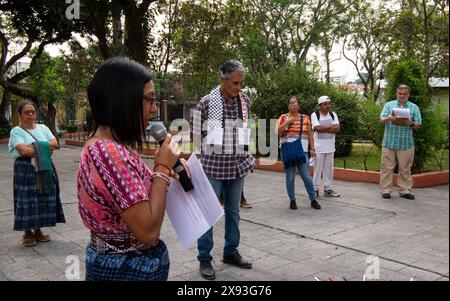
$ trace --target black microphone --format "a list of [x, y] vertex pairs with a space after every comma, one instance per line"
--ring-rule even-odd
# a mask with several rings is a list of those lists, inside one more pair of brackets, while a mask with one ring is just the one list
[[[173, 169], [179, 176], [179, 180], [185, 192], [192, 190], [194, 187], [190, 178], [188, 177], [187, 172], [182, 164], [178, 158], [173, 168]], [[158, 122], [150, 122], [148, 127], [149, 133], [161, 146], [167, 135], [167, 131], [165, 127], [162, 123]]]

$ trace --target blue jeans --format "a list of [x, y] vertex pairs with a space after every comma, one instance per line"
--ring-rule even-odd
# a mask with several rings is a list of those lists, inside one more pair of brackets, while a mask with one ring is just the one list
[[309, 159], [307, 159], [305, 163], [292, 166], [285, 169], [286, 175], [286, 187], [287, 191], [290, 201], [295, 201], [295, 172], [297, 168], [299, 172], [309, 197], [311, 201], [315, 200], [315, 194], [313, 182], [312, 178], [310, 174], [309, 163]]
[[[241, 196], [243, 188], [244, 177], [238, 178], [231, 180], [218, 180], [208, 176], [208, 178], [214, 191], [218, 198], [223, 194], [224, 207], [225, 213], [225, 241], [223, 253], [224, 256], [231, 256], [235, 255], [240, 239], [239, 223], [240, 219], [239, 213]], [[198, 261], [211, 261], [212, 257], [210, 254], [214, 244], [213, 239], [213, 228], [211, 227], [204, 235], [199, 238], [197, 242], [198, 246]]]

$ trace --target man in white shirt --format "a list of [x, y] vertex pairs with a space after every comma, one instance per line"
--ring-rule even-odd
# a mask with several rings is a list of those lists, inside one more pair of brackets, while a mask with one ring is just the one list
[[318, 110], [317, 110], [311, 114], [312, 127], [314, 131], [314, 142], [316, 149], [316, 159], [314, 165], [314, 176], [313, 180], [316, 197], [319, 197], [319, 189], [321, 185], [321, 181], [323, 176], [324, 191], [324, 195], [328, 197], [338, 197], [341, 195], [333, 191], [332, 187], [334, 167], [335, 136], [340, 130], [340, 126], [337, 114], [331, 111], [331, 99], [327, 96], [321, 96], [318, 100]]

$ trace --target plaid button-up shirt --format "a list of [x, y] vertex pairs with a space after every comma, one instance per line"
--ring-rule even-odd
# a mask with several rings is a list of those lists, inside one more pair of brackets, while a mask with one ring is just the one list
[[[246, 176], [250, 170], [254, 169], [255, 163], [254, 157], [250, 154], [243, 151], [243, 147], [238, 145], [237, 127], [243, 123], [239, 118], [238, 107], [237, 101], [241, 101], [238, 96], [233, 102], [225, 100], [222, 94], [223, 110], [223, 115], [226, 123], [225, 128], [229, 126], [227, 122], [232, 121], [232, 131], [224, 131], [223, 146], [215, 146], [215, 149], [219, 148], [219, 153], [213, 153], [206, 143], [207, 127], [204, 123], [208, 120], [208, 116], [210, 99], [209, 93], [201, 99], [193, 113], [193, 117], [192, 121], [193, 127], [193, 135], [201, 136], [201, 163], [206, 174], [218, 180], [230, 180]], [[247, 95], [243, 94], [248, 108], [250, 108], [249, 99]]]
[[[415, 146], [414, 142], [413, 131], [412, 127], [406, 126], [400, 126], [394, 125], [389, 121], [385, 124], [385, 128], [382, 146], [392, 149], [405, 150], [409, 149]], [[393, 109], [393, 108], [406, 108], [410, 110], [410, 114], [411, 120], [421, 125], [422, 121], [419, 107], [415, 104], [409, 101], [407, 101], [403, 107], [401, 107], [398, 100], [393, 100], [385, 104], [383, 109], [380, 115], [380, 118], [384, 118], [390, 115]]]

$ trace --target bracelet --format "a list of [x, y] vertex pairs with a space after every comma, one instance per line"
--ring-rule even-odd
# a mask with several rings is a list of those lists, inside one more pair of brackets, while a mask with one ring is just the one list
[[155, 169], [159, 166], [161, 166], [165, 168], [169, 171], [169, 175], [172, 174], [172, 169], [167, 166], [167, 165], [160, 163], [156, 164], [154, 167], [155, 172], [157, 170]]
[[153, 177], [156, 178], [160, 178], [164, 180], [167, 184], [168, 187], [170, 185], [170, 181], [169, 176], [168, 176], [165, 174], [161, 172], [154, 172]]

